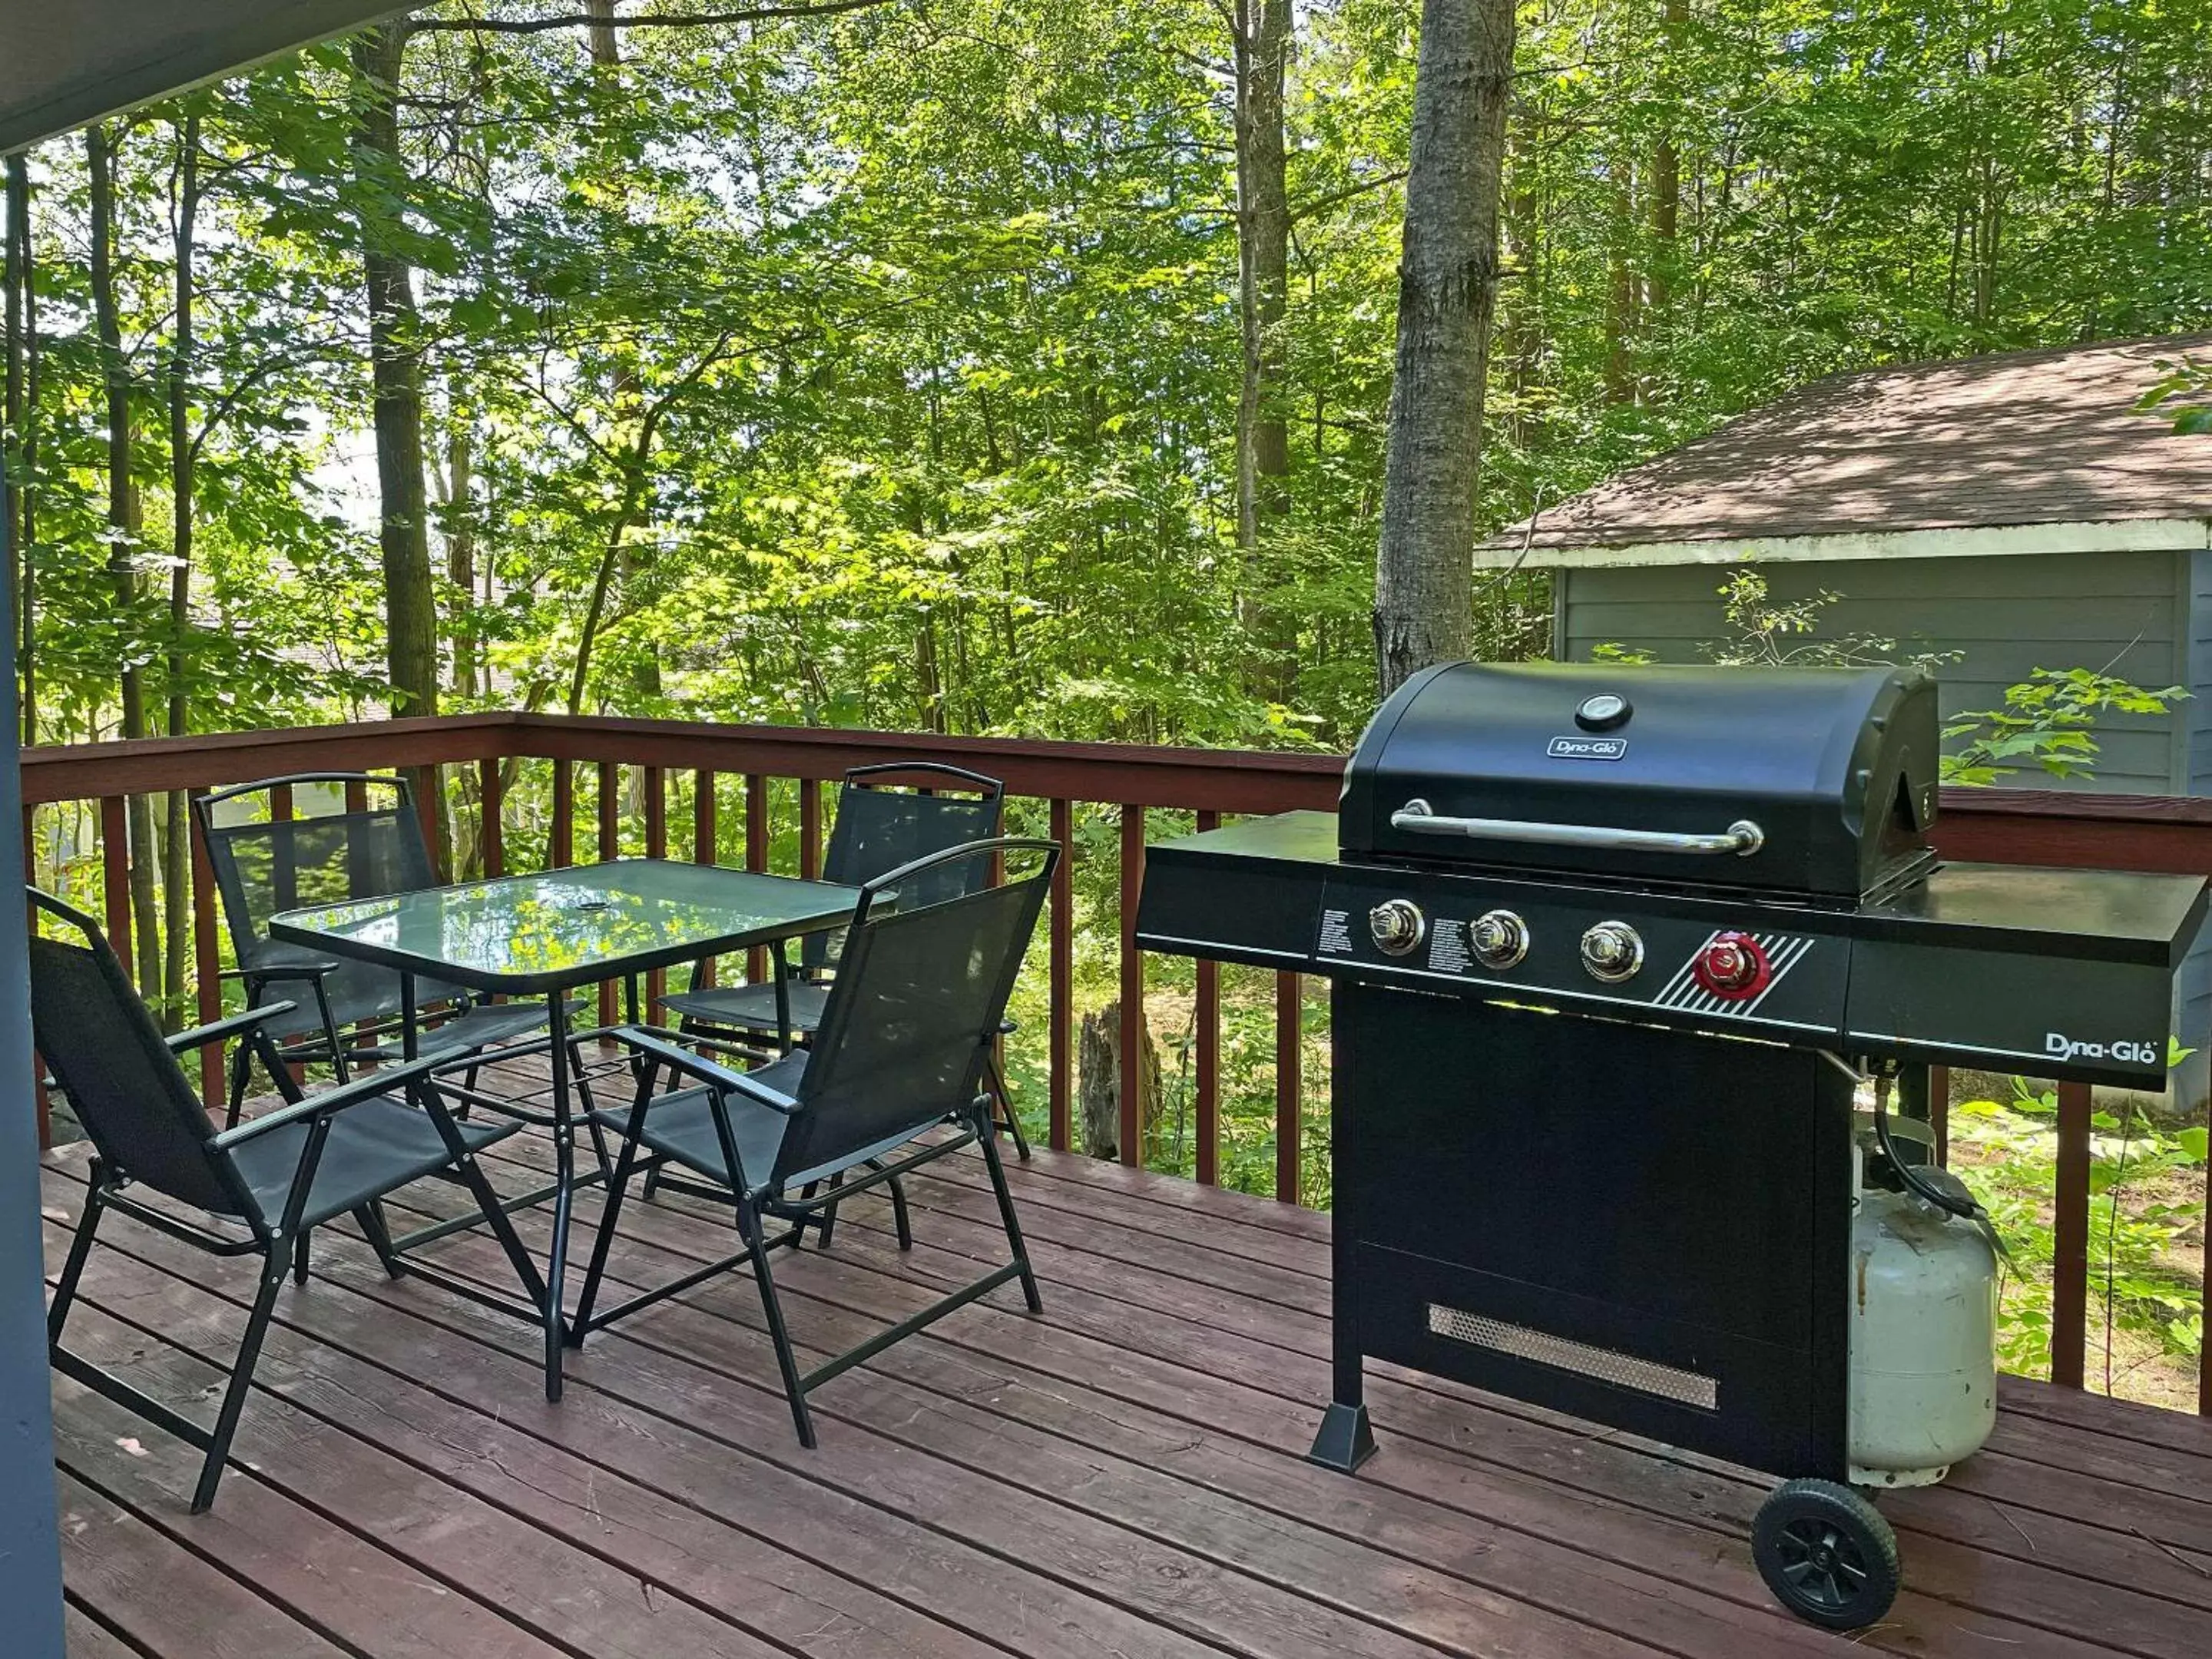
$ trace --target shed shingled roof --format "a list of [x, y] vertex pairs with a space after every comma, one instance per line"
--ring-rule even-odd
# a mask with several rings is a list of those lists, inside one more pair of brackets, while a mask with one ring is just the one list
[[2212, 332], [1883, 368], [1826, 377], [1733, 419], [1711, 434], [1543, 512], [1532, 540], [1523, 522], [1485, 544], [1491, 548], [1571, 549], [1954, 528], [2147, 520], [2212, 519], [2212, 435], [2185, 436], [2133, 405], [2160, 378], [2157, 362], [2212, 354]]

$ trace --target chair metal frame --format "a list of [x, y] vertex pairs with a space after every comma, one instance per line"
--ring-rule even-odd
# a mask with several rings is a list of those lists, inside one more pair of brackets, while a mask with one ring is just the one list
[[[205, 1455], [190, 1509], [197, 1515], [212, 1505], [287, 1269], [299, 1283], [307, 1282], [313, 1223], [306, 1219], [313, 1182], [334, 1119], [351, 1106], [400, 1094], [429, 1119], [450, 1157], [445, 1170], [468, 1188], [527, 1291], [542, 1304], [543, 1282], [429, 1074], [452, 1057], [436, 1056], [349, 1082], [220, 1131], [211, 1130], [200, 1146], [216, 1188], [230, 1200], [228, 1231], [142, 1200], [128, 1190], [137, 1182], [88, 1118], [85, 1127], [95, 1144], [83, 1206], [48, 1313], [46, 1341], [53, 1369], [174, 1435]], [[63, 1334], [101, 1220], [110, 1209], [216, 1258], [259, 1255], [263, 1262], [245, 1334], [210, 1430], [64, 1346]], [[128, 978], [94, 921], [49, 893], [28, 889], [33, 905], [77, 928], [108, 978], [166, 1048], [184, 1096], [198, 1099], [176, 1056], [234, 1036], [273, 1058], [278, 1047], [264, 1029], [268, 1019], [295, 1008], [290, 1002], [270, 1003], [163, 1038], [129, 987]], [[279, 1129], [306, 1124], [300, 1159], [278, 1217], [271, 1222], [235, 1163], [236, 1149]], [[388, 1274], [397, 1279], [410, 1270], [395, 1250], [381, 1208], [381, 1198], [422, 1176], [410, 1174], [349, 1212]], [[86, 1098], [72, 1085], [69, 1067], [47, 1054], [57, 1080], [74, 1103]], [[473, 1286], [454, 1285], [441, 1277], [439, 1281], [496, 1308], [499, 1299]]]
[[[984, 805], [1003, 810], [1004, 782], [977, 772], [938, 761], [897, 761], [849, 769], [840, 778], [841, 789], [874, 790], [908, 783], [927, 792], [928, 779], [948, 781], [949, 786], [975, 793]], [[794, 1024], [789, 994], [793, 982], [834, 983], [834, 967], [806, 959], [825, 944], [819, 938], [802, 941], [801, 960], [794, 969], [784, 940], [770, 945], [775, 1010], [775, 1039], [778, 1054], [787, 1054], [813, 1035], [811, 1030]], [[1011, 1136], [1019, 1159], [1028, 1162], [1032, 1153], [1013, 1107], [1002, 1066], [994, 1051], [987, 1058], [985, 1080], [994, 1103], [994, 1125]], [[842, 810], [833, 823], [821, 870], [821, 879], [862, 886], [884, 874], [842, 869], [845, 854], [839, 833], [850, 821]], [[677, 1029], [690, 1039], [709, 1037], [718, 1031], [765, 1032], [770, 1028], [680, 1011]], [[644, 1195], [649, 1199], [659, 1187], [702, 1196], [696, 1184], [665, 1176], [657, 1163], [648, 1169]], [[695, 964], [686, 996], [712, 992], [700, 982], [704, 963]], [[742, 1042], [721, 1045], [741, 1055], [757, 1053]], [[993, 811], [992, 834], [996, 835], [1001, 815]]]
[[[687, 1034], [659, 1028], [627, 1027], [612, 1033], [642, 1062], [639, 1088], [623, 1126], [623, 1143], [568, 1340], [580, 1347], [589, 1334], [738, 1267], [750, 1265], [799, 1442], [809, 1449], [817, 1443], [805, 1399], [814, 1389], [1006, 1283], [1018, 1279], [1030, 1314], [1043, 1307], [997, 1147], [991, 1097], [980, 1086], [987, 1055], [1050, 886], [1060, 850], [1052, 841], [997, 837], [950, 848], [894, 870], [866, 885], [848, 934], [846, 969], [831, 985], [832, 1006], [866, 986], [871, 907], [907, 879], [945, 860], [1036, 854], [1042, 867], [1027, 878], [1026, 915], [989, 994], [990, 1029], [977, 1033], [975, 1053], [951, 1101], [923, 1105], [902, 1137], [851, 1149], [853, 1161], [827, 1185], [811, 1180], [794, 1196], [773, 1170], [748, 1172], [739, 1154], [732, 1104], [798, 1117], [812, 1104], [803, 1071], [793, 1095], [684, 1048]], [[1010, 1249], [1009, 1261], [808, 1371], [799, 1370], [769, 1261], [773, 1249], [798, 1248], [810, 1226], [827, 1249], [839, 1204], [877, 1187], [889, 1188], [898, 1248], [911, 1249], [910, 1220], [899, 1177], [971, 1145], [980, 1148]], [[596, 1307], [629, 1180], [640, 1169], [649, 1113], [672, 1096], [654, 1094], [663, 1068], [703, 1086], [728, 1184], [699, 1188], [734, 1207], [740, 1249], [601, 1310]], [[809, 1052], [809, 1066], [842, 1042], [845, 1022], [840, 1012], [824, 1014], [823, 1043]], [[977, 901], [1016, 883], [1002, 881], [927, 909]], [[920, 1138], [942, 1125], [957, 1133], [930, 1141]], [[772, 1238], [764, 1225], [771, 1218], [788, 1224]], [[901, 919], [894, 902], [887, 919]]]
[[[342, 1033], [330, 1000], [326, 981], [349, 964], [332, 956], [255, 967], [250, 960], [271, 943], [250, 915], [237, 915], [232, 895], [235, 876], [226, 877], [222, 860], [230, 856], [223, 837], [230, 827], [216, 823], [217, 810], [225, 804], [257, 795], [268, 796], [274, 823], [274, 792], [307, 786], [336, 785], [392, 792], [394, 811], [413, 838], [424, 870], [434, 883], [435, 867], [422, 835], [411, 782], [403, 775], [336, 771], [294, 773], [230, 786], [193, 797], [192, 808], [198, 833], [216, 873], [227, 927], [240, 964], [222, 975], [242, 981], [249, 1004], [261, 1004], [275, 985], [305, 985], [320, 1019], [322, 1042], [296, 1039], [275, 1045], [282, 1064], [270, 1066], [271, 1079], [281, 1077], [285, 1065], [329, 1065], [338, 1082], [347, 1081], [356, 1063], [377, 1063], [404, 1057], [385, 1040], [404, 1028], [405, 1010], [379, 1017], [348, 1036]], [[240, 1120], [256, 1048], [241, 1043], [231, 1058], [226, 1124], [235, 1125]], [[463, 992], [452, 1000], [458, 1012], [488, 1001]]]

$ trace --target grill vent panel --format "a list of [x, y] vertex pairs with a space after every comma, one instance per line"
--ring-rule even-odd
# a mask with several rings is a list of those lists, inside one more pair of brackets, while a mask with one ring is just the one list
[[1581, 1343], [1528, 1328], [1431, 1303], [1427, 1309], [1428, 1330], [1434, 1334], [1707, 1410], [1717, 1409], [1717, 1382], [1713, 1377], [1599, 1346]]

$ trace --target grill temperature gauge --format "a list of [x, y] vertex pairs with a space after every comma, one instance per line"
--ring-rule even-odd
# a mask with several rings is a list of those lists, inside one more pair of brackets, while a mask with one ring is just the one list
[[1529, 932], [1523, 919], [1511, 911], [1500, 908], [1486, 912], [1468, 925], [1468, 944], [1474, 958], [1490, 970], [1504, 970], [1517, 965], [1527, 956], [1529, 946]]
[[1411, 953], [1420, 945], [1426, 933], [1425, 916], [1417, 905], [1404, 898], [1392, 898], [1373, 907], [1369, 918], [1370, 934], [1376, 946], [1388, 955], [1401, 957]]
[[1729, 1001], [1747, 1000], [1758, 995], [1771, 981], [1771, 966], [1765, 951], [1754, 938], [1742, 932], [1732, 931], [1719, 933], [1701, 949], [1692, 964], [1692, 974], [1698, 984], [1713, 997]]
[[1581, 953], [1584, 966], [1593, 977], [1607, 983], [1619, 983], [1633, 976], [1642, 967], [1644, 954], [1641, 938], [1632, 926], [1618, 921], [1604, 921], [1593, 925], [1582, 935]]

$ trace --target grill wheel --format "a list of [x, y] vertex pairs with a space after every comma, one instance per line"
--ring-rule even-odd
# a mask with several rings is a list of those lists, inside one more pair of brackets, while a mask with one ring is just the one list
[[1753, 1559], [1771, 1592], [1791, 1611], [1815, 1625], [1835, 1630], [1856, 1630], [1879, 1620], [1890, 1609], [1899, 1584], [1899, 1553], [1893, 1528], [1868, 1498], [1850, 1488], [1832, 1481], [1801, 1478], [1783, 1483], [1762, 1504], [1753, 1525]]

